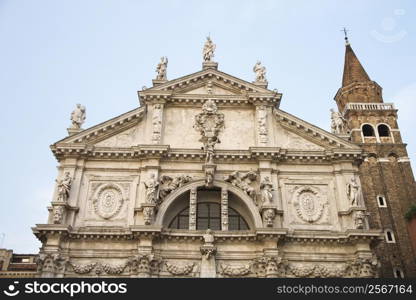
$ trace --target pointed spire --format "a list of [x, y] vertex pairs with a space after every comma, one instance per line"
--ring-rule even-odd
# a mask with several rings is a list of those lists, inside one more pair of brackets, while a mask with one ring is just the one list
[[342, 87], [344, 87], [354, 82], [366, 82], [371, 80], [352, 49], [345, 31], [346, 50], [345, 55], [344, 70], [343, 74]]

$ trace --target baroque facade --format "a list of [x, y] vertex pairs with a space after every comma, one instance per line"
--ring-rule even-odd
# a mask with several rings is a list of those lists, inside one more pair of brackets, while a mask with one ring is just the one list
[[[174, 80], [167, 80], [167, 58], [163, 57], [157, 67], [157, 75], [152, 87], [138, 91], [140, 104], [138, 108], [85, 130], [81, 128], [85, 118], [86, 108], [78, 104], [71, 116], [72, 126], [68, 130], [69, 136], [53, 144], [51, 148], [59, 163], [59, 174], [47, 224], [37, 224], [32, 231], [42, 243], [37, 264], [39, 276], [46, 277], [368, 277], [393, 277], [393, 267], [407, 276], [415, 276], [415, 262], [404, 222], [385, 215], [374, 203], [378, 195], [383, 195], [388, 205], [386, 213], [397, 204], [403, 209], [415, 199], [413, 175], [397, 128], [395, 108], [381, 101], [381, 88], [358, 71], [362, 68], [347, 43], [343, 85], [336, 96], [339, 112], [332, 111], [332, 134], [279, 109], [282, 94], [268, 88], [265, 67], [258, 61], [254, 67], [255, 82], [247, 82], [218, 70], [218, 64], [213, 61], [215, 45], [209, 37], [204, 47], [202, 70]], [[393, 176], [403, 169], [407, 171], [400, 178], [409, 185], [407, 195], [403, 190], [390, 188], [385, 177], [376, 174], [380, 168]], [[361, 124], [388, 126], [389, 137], [378, 134], [367, 136]], [[389, 252], [385, 248], [390, 246], [384, 240], [387, 229], [401, 244]], [[389, 260], [388, 253], [396, 254], [397, 260]], [[396, 148], [394, 159], [389, 157]]]

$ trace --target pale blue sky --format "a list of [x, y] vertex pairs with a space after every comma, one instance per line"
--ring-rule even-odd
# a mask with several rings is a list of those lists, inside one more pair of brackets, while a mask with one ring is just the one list
[[416, 5], [414, 1], [212, 1], [131, 1], [125, 0], [38, 1], [0, 0], [0, 96], [2, 107], [2, 128], [0, 132], [2, 165], [0, 184], [1, 189], [0, 232], [6, 235], [1, 246], [20, 252], [37, 252], [40, 244], [29, 229], [37, 223], [45, 223], [57, 171], [57, 163], [49, 149], [49, 145], [65, 136], [70, 114], [76, 102], [87, 106], [87, 119], [84, 127], [89, 127], [139, 106], [136, 91], [145, 85], [150, 86], [155, 74], [155, 67], [161, 56], [169, 57], [168, 78], [171, 79], [201, 70], [201, 50], [206, 36], [209, 32], [217, 47], [215, 59], [222, 71], [249, 81], [253, 80], [252, 66], [259, 58], [267, 68], [269, 87], [283, 93], [281, 108], [322, 128], [329, 130], [329, 109], [335, 106], [333, 98], [341, 83], [344, 54], [342, 27], [348, 27], [352, 46], [371, 78], [383, 86], [385, 102], [394, 102], [399, 109], [399, 124], [411, 158], [416, 159], [415, 107], [416, 87]]

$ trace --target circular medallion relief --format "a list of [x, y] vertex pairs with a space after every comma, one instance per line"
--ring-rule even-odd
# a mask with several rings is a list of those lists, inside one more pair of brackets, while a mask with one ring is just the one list
[[319, 197], [319, 193], [314, 189], [310, 187], [304, 187], [299, 190], [295, 195], [294, 206], [296, 210], [298, 216], [303, 220], [307, 222], [314, 222], [320, 219], [323, 213], [324, 207]]
[[120, 187], [114, 184], [105, 184], [99, 188], [93, 201], [94, 207], [95, 212], [101, 217], [105, 219], [109, 219], [116, 215], [120, 210], [124, 201], [123, 195], [122, 191]]

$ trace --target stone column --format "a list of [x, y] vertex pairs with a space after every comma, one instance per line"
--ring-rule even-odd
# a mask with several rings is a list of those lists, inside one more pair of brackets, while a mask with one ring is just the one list
[[221, 230], [226, 231], [228, 230], [228, 225], [229, 221], [228, 216], [228, 190], [224, 188], [222, 188], [221, 193]]
[[196, 230], [196, 219], [197, 199], [197, 190], [196, 188], [192, 188], [190, 191], [189, 208], [189, 230]]

